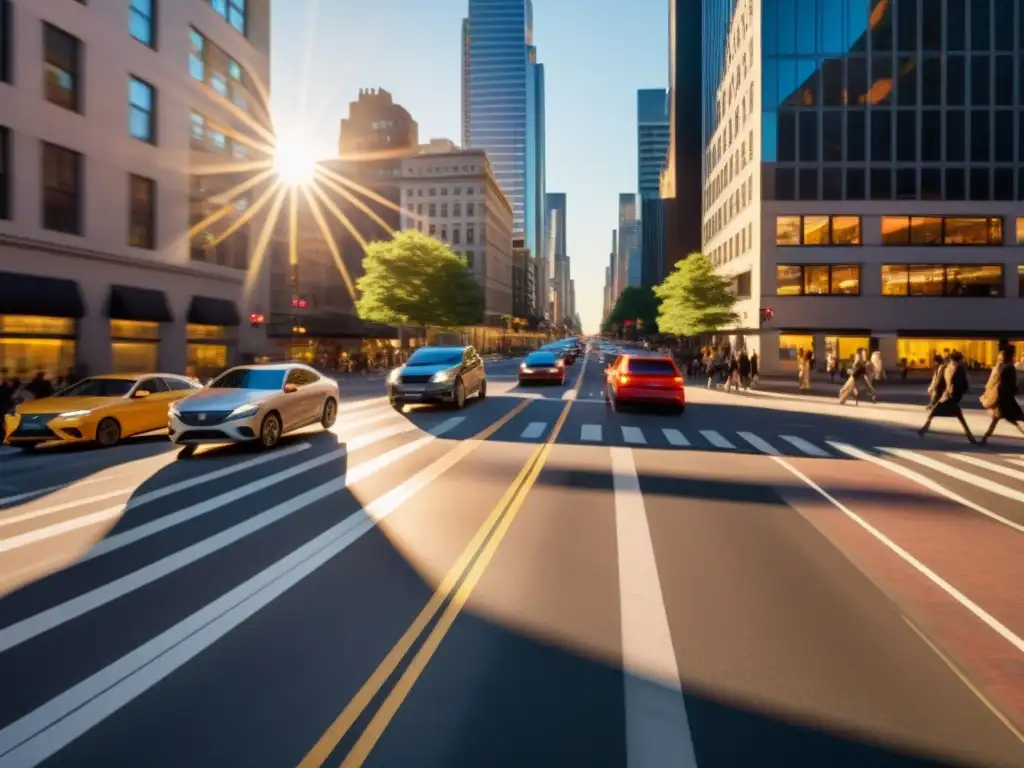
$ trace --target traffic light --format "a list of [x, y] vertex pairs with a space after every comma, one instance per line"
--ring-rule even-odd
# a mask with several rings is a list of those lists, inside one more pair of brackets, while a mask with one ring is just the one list
[[761, 319], [762, 323], [772, 320], [774, 316], [774, 310], [768, 307], [766, 307], [761, 309]]
[[250, 316], [250, 324], [254, 327], [262, 326], [265, 322], [265, 315], [261, 313], [251, 313]]
[[293, 309], [303, 309], [307, 308], [308, 304], [307, 300], [305, 298], [297, 296], [292, 297], [291, 305]]

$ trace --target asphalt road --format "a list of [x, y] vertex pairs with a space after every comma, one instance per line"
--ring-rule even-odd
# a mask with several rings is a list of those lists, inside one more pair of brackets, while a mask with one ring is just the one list
[[520, 390], [515, 383], [516, 360], [489, 364], [490, 395], [460, 411], [417, 408], [395, 413], [380, 396], [346, 401], [334, 430], [296, 434], [271, 453], [216, 447], [179, 462], [161, 436], [111, 449], [0, 456], [0, 637], [0, 768], [15, 766], [619, 766], [1024, 766], [1024, 442], [1005, 439], [978, 450], [954, 434], [914, 435], [923, 412], [727, 394], [692, 386], [685, 415], [614, 411], [601, 400], [602, 363], [579, 361], [566, 388]]

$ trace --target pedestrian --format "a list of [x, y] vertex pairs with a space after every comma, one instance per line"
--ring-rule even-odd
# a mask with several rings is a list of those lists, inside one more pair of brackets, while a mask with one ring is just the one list
[[878, 381], [886, 379], [886, 375], [880, 350], [876, 350], [871, 353], [871, 373], [872, 381]]
[[24, 386], [31, 393], [34, 399], [42, 399], [54, 395], [54, 388], [51, 382], [47, 379], [46, 374], [43, 370], [39, 370], [30, 382]]
[[917, 432], [922, 437], [929, 429], [934, 417], [953, 417], [959, 421], [969, 442], [973, 444], [977, 442], [972, 433], [962, 411], [960, 404], [963, 397], [969, 390], [969, 381], [967, 375], [962, 353], [954, 350], [949, 359], [936, 369], [936, 376], [942, 375], [942, 386], [934, 388], [941, 391], [939, 398], [931, 408], [925, 423]]
[[751, 376], [751, 362], [745, 349], [740, 353], [739, 364], [739, 374], [741, 384], [744, 390], [749, 389]]
[[834, 350], [830, 349], [829, 350], [826, 355], [826, 368], [830, 379], [830, 383], [834, 384], [836, 376], [838, 372], [838, 363], [837, 356]]
[[926, 408], [931, 409], [938, 403], [944, 392], [946, 386], [944, 370], [949, 359], [944, 359], [941, 355], [935, 354], [933, 361], [933, 375], [928, 388], [929, 402]]
[[806, 351], [801, 347], [798, 351], [797, 359], [798, 371], [798, 383], [800, 391], [810, 391], [810, 367], [812, 359], [811, 353]]
[[844, 404], [851, 393], [855, 396], [855, 403], [859, 404], [860, 387], [870, 393], [873, 402], [877, 402], [877, 396], [868, 374], [867, 350], [860, 348], [856, 352], [851, 368], [849, 377], [839, 394], [839, 403]]
[[1015, 348], [1011, 344], [1000, 351], [981, 398], [982, 406], [989, 410], [992, 419], [988, 429], [980, 441], [982, 445], [986, 444], [1001, 419], [1012, 423], [1024, 436], [1024, 427], [1021, 423], [1024, 419], [1024, 412], [1016, 399], [1017, 391], [1016, 371], [1014, 366]]
[[738, 392], [740, 383], [739, 362], [739, 357], [737, 353], [734, 353], [731, 357], [728, 364], [729, 366], [726, 390], [732, 389]]

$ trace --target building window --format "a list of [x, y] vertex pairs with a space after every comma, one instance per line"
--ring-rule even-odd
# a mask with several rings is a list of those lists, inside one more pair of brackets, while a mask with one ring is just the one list
[[152, 85], [135, 77], [130, 77], [129, 84], [129, 133], [133, 138], [152, 144], [156, 144], [155, 116], [156, 112], [156, 92]]
[[1017, 245], [1024, 245], [1024, 217], [1016, 217], [1016, 241]]
[[247, 0], [208, 0], [215, 11], [220, 15], [242, 34], [247, 36]]
[[[1002, 221], [1001, 217], [944, 217], [926, 216], [922, 217], [894, 216], [883, 216], [882, 221], [882, 240], [885, 245], [1003, 245]], [[1021, 227], [1018, 223], [1018, 242], [1020, 242]]]
[[77, 235], [82, 234], [81, 217], [82, 157], [79, 153], [62, 147], [44, 142], [42, 158], [43, 212], [43, 227], [48, 230]]
[[0, 126], [0, 220], [11, 218], [10, 202], [11, 178], [10, 168], [11, 148], [11, 131], [5, 126]]
[[818, 295], [831, 295], [860, 296], [860, 265], [776, 265], [776, 296]]
[[431, 218], [436, 216], [436, 204], [431, 202], [428, 206], [428, 214]]
[[200, 82], [205, 82], [205, 38], [196, 29], [190, 28], [190, 44], [189, 69], [191, 77]]
[[471, 245], [475, 244], [475, 230], [473, 226], [467, 226], [466, 231], [466, 244]]
[[428, 191], [428, 196], [432, 197], [436, 196], [436, 188], [430, 188]]
[[475, 214], [475, 204], [472, 202], [467, 202], [466, 207], [466, 215], [469, 217], [473, 217]]
[[139, 248], [155, 249], [156, 186], [153, 180], [138, 176], [132, 174], [130, 181], [129, 245]]
[[461, 230], [457, 227], [453, 227], [452, 234], [452, 245], [459, 245], [461, 238]]
[[1020, 298], [1024, 298], [1024, 265], [1018, 265], [1018, 295]]
[[10, 0], [0, 0], [0, 82], [13, 83], [12, 63], [13, 51], [13, 22], [12, 5]]
[[457, 218], [461, 216], [461, 203], [453, 203], [453, 218]]
[[1004, 295], [1002, 265], [981, 265], [971, 264], [949, 265], [911, 264], [882, 264], [882, 295], [887, 296], [941, 297], [985, 297], [998, 298]]
[[190, 146], [195, 149], [205, 149], [206, 125], [204, 116], [196, 111], [191, 111]]
[[446, 225], [442, 225], [441, 228], [440, 239], [443, 241], [447, 241], [448, 238], [447, 233], [447, 229]]
[[73, 36], [54, 26], [44, 23], [43, 27], [44, 69], [44, 95], [48, 101], [73, 111], [80, 112], [80, 41]]
[[861, 220], [860, 216], [835, 215], [810, 215], [806, 216], [777, 216], [776, 221], [776, 245], [785, 246], [803, 245], [808, 246], [838, 246], [861, 245]]
[[448, 218], [448, 203], [441, 203], [441, 218]]
[[429, 225], [428, 234], [432, 237], [436, 235], [436, 225], [432, 223], [430, 224]]
[[156, 48], [155, 23], [155, 0], [131, 0], [129, 24], [130, 33], [135, 39], [152, 48]]

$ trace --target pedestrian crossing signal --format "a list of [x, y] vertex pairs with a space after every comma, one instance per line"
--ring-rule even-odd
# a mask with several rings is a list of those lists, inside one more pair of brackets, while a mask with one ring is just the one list
[[761, 310], [762, 316], [762, 322], [769, 321], [773, 319], [774, 315], [773, 309], [765, 307]]

